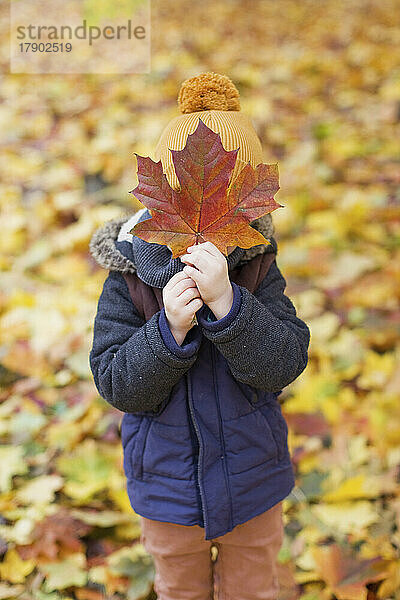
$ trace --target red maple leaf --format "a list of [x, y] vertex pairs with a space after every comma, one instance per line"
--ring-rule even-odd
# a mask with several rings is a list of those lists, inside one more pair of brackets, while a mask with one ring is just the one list
[[229, 245], [247, 248], [260, 244], [270, 244], [269, 240], [249, 225], [252, 221], [283, 206], [275, 201], [274, 196], [280, 188], [279, 184], [278, 165], [259, 163], [255, 169], [248, 163], [243, 167], [235, 181], [229, 186], [239, 148], [228, 152], [224, 149], [219, 135], [208, 128], [200, 118], [196, 130], [188, 136], [185, 148], [181, 150], [171, 150], [175, 170], [180, 186], [179, 192], [171, 188], [162, 169], [162, 163], [137, 154], [139, 186], [130, 191], [149, 210], [151, 217], [135, 225], [129, 232], [149, 242], [166, 245], [171, 249], [173, 259], [184, 254], [188, 246], [210, 240], [226, 257]]

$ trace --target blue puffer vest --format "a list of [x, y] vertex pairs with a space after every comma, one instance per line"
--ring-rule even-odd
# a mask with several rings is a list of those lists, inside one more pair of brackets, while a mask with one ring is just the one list
[[[280, 392], [267, 392], [241, 382], [233, 377], [226, 359], [207, 338], [203, 337], [196, 361], [172, 389], [171, 393], [152, 415], [147, 412], [125, 413], [122, 420], [121, 431], [128, 496], [135, 512], [148, 518], [186, 525], [199, 525], [205, 528], [205, 539], [209, 540], [228, 533], [237, 525], [245, 522], [270, 508], [289, 494], [296, 484], [287, 442], [288, 428], [277, 398]], [[124, 274], [136, 308], [140, 310], [140, 299], [145, 293], [141, 286], [148, 288], [134, 273]], [[157, 300], [162, 307], [161, 290], [157, 290]]]

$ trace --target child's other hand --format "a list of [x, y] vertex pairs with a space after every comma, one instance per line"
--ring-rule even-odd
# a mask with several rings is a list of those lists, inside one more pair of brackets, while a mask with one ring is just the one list
[[215, 315], [218, 320], [228, 313], [232, 305], [233, 299], [233, 291], [228, 272], [228, 264], [226, 258], [212, 242], [208, 241], [187, 248], [187, 253], [180, 257], [182, 262], [187, 263], [183, 270], [183, 272], [190, 276], [195, 282], [203, 300], [209, 307]]
[[172, 333], [178, 344], [181, 345], [187, 333], [194, 324], [192, 321], [195, 314], [203, 304], [199, 291], [194, 280], [184, 272], [181, 271], [172, 276], [163, 289], [163, 299], [166, 316]]

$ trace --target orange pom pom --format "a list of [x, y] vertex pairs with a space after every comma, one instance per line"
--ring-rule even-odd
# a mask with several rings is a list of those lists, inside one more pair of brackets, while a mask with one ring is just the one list
[[231, 79], [226, 76], [211, 72], [206, 72], [183, 81], [178, 96], [178, 105], [182, 113], [190, 113], [198, 111], [209, 110], [240, 111], [240, 104], [239, 93]]

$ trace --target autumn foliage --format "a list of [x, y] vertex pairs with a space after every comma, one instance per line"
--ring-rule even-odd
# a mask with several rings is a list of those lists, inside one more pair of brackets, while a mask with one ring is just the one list
[[[92, 75], [14, 75], [9, 73], [8, 2], [0, 5], [2, 41], [0, 188], [0, 596], [3, 600], [153, 600], [154, 569], [140, 542], [140, 528], [125, 491], [119, 426], [122, 415], [98, 396], [87, 364], [98, 297], [107, 273], [92, 260], [87, 246], [96, 227], [142, 208], [133, 195], [132, 151], [148, 157], [163, 127], [176, 112], [176, 93], [184, 78], [210, 68], [229, 75], [240, 89], [242, 110], [249, 114], [260, 136], [267, 163], [279, 163], [280, 199], [285, 208], [272, 212], [279, 248], [277, 260], [287, 281], [287, 291], [298, 312], [311, 328], [309, 363], [304, 373], [279, 396], [289, 427], [289, 440], [297, 486], [284, 502], [285, 539], [279, 556], [280, 600], [400, 600], [400, 102], [398, 0], [380, 2], [296, 0], [238, 2], [158, 0], [152, 4], [153, 35], [151, 72], [126, 76]], [[97, 18], [105, 6], [119, 11], [128, 2], [89, 1]]]

